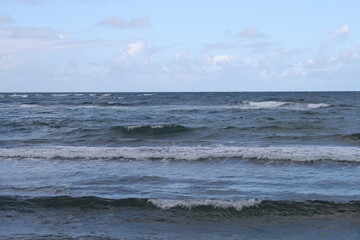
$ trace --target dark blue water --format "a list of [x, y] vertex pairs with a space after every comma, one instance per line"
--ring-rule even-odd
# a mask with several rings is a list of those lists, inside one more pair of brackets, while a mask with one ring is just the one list
[[0, 239], [241, 239], [360, 239], [360, 92], [284, 92], [280, 93], [0, 93]]

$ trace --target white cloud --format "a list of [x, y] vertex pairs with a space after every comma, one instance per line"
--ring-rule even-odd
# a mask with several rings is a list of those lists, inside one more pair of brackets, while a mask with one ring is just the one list
[[145, 28], [150, 27], [150, 22], [148, 18], [144, 17], [138, 17], [133, 19], [129, 21], [126, 21], [126, 20], [116, 16], [112, 16], [105, 19], [98, 23], [98, 25], [103, 26], [111, 26], [115, 28], [121, 29], [128, 28]]
[[253, 58], [242, 58], [241, 61], [244, 65], [254, 68], [259, 67], [259, 63], [260, 63], [259, 59]]
[[239, 37], [247, 39], [252, 39], [263, 38], [266, 36], [256, 28], [254, 27], [249, 27], [244, 29], [238, 34]]
[[221, 65], [229, 63], [235, 60], [235, 57], [234, 56], [224, 55], [217, 55], [212, 58], [212, 64], [215, 65]]
[[350, 29], [350, 25], [346, 24], [344, 24], [339, 27], [331, 31], [320, 45], [315, 58], [317, 62], [326, 62], [329, 58], [329, 50], [331, 46], [334, 41], [338, 41], [345, 40], [349, 33]]
[[125, 44], [118, 49], [118, 51], [117, 56], [110, 61], [111, 64], [115, 64], [116, 67], [124, 67], [128, 68], [134, 65], [142, 64], [145, 65], [150, 61], [150, 56], [156, 52], [156, 51], [151, 48], [147, 47], [147, 42], [143, 40], [136, 40], [136, 41]]
[[180, 61], [186, 59], [186, 54], [181, 52], [179, 53], [175, 53], [173, 57], [174, 60], [176, 61]]
[[143, 50], [145, 46], [145, 42], [143, 41], [136, 41], [136, 42], [128, 44], [128, 46], [126, 52], [130, 57], [133, 57], [137, 55]]
[[11, 18], [10, 15], [3, 13], [0, 12], [0, 24], [10, 24], [15, 22], [14, 19]]
[[341, 59], [346, 62], [350, 62], [358, 60], [360, 57], [360, 51], [359, 47], [356, 46], [352, 47], [352, 48], [341, 51], [339, 54], [340, 59]]
[[350, 25], [348, 24], [344, 24], [337, 28], [332, 30], [328, 35], [326, 39], [326, 42], [330, 42], [336, 40], [341, 40], [347, 37], [348, 34], [350, 30]]

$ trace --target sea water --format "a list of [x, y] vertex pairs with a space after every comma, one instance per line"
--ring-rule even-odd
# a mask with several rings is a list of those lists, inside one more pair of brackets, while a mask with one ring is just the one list
[[360, 239], [360, 92], [304, 92], [232, 93], [0, 93], [0, 239]]

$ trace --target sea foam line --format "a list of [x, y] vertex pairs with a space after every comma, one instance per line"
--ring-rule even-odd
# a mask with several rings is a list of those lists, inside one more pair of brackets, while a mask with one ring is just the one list
[[194, 161], [201, 160], [222, 159], [226, 158], [233, 159], [267, 160], [276, 161], [276, 160], [300, 162], [332, 161], [349, 162], [360, 162], [360, 147], [354, 147], [308, 146], [280, 146], [258, 147], [234, 146], [215, 145], [213, 146], [194, 146], [190, 147], [180, 146], [176, 146], [152, 147], [148, 146], [138, 147], [120, 147], [116, 148], [108, 147], [85, 147], [63, 146], [48, 148], [22, 148], [0, 149], [0, 158], [17, 158], [24, 159], [28, 158], [43, 159], [81, 159], [136, 160], [179, 160]]

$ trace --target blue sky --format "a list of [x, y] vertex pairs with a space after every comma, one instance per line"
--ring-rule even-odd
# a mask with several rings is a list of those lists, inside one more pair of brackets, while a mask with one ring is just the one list
[[245, 1], [237, 0], [197, 0], [191, 1], [137, 0], [0, 0], [0, 92], [11, 91], [124, 91], [313, 91], [360, 90], [360, 17], [358, 13], [360, 1], [356, 0], [333, 1], [329, 0], [306, 1], [264, 0]]

